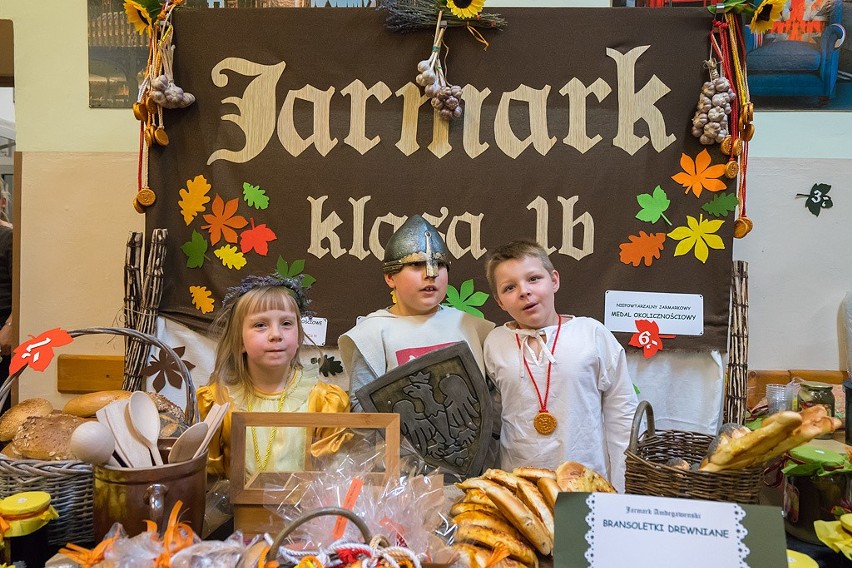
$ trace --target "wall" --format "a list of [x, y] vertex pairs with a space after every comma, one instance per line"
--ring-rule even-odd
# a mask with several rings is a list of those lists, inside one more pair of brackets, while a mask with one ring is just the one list
[[[143, 229], [143, 219], [131, 208], [136, 172], [137, 125], [129, 110], [87, 108], [86, 2], [82, 0], [2, 0], [0, 18], [14, 21], [18, 151], [22, 153], [21, 228], [21, 276], [20, 337], [60, 326], [69, 329], [113, 324], [121, 311], [124, 252], [128, 231]], [[848, 236], [849, 207], [841, 207], [852, 160], [852, 113], [756, 113], [757, 134], [751, 146], [750, 216], [755, 220], [755, 232], [735, 245], [735, 257], [751, 262], [750, 364], [754, 368], [840, 368], [843, 356], [837, 332], [840, 303], [852, 280], [852, 262], [826, 244]], [[792, 166], [805, 193], [824, 171], [831, 171], [837, 205], [818, 220], [796, 217], [799, 229], [791, 235], [790, 218], [805, 207], [787, 194], [779, 204], [776, 185], [789, 180]], [[40, 376], [25, 375], [21, 383], [21, 397], [40, 395], [62, 402], [55, 392], [55, 368]], [[121, 354], [124, 342], [100, 337], [78, 340], [61, 352]], [[488, 8], [514, 5], [556, 6], [567, 1], [531, 2], [490, 0]], [[812, 164], [811, 158], [829, 158]], [[582, 5], [602, 5], [594, 0]], [[795, 301], [797, 311], [789, 311]]]

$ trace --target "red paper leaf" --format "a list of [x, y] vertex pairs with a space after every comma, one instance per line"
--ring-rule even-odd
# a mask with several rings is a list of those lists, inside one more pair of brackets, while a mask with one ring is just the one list
[[658, 324], [652, 320], [635, 320], [635, 322], [638, 332], [633, 334], [628, 344], [642, 349], [645, 358], [650, 358], [663, 348], [662, 338], [673, 338], [673, 335], [660, 335]]
[[246, 253], [254, 249], [259, 255], [266, 256], [268, 252], [268, 243], [277, 239], [277, 235], [270, 229], [265, 224], [255, 225], [253, 218], [250, 220], [252, 228], [246, 230], [241, 233], [240, 238], [241, 252]]
[[66, 331], [60, 328], [55, 328], [29, 340], [15, 348], [9, 371], [10, 375], [17, 372], [25, 366], [27, 366], [36, 371], [44, 371], [52, 360], [53, 354], [53, 348], [71, 343], [73, 339]]

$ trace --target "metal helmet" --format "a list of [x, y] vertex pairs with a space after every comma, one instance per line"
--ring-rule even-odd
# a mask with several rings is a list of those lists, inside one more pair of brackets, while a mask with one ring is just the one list
[[449, 265], [450, 257], [446, 244], [436, 228], [418, 214], [409, 217], [401, 227], [393, 233], [386, 245], [383, 264], [383, 271], [387, 274], [393, 274], [399, 272], [407, 264], [419, 262], [426, 262], [426, 273], [428, 277], [434, 277], [438, 275], [439, 264]]

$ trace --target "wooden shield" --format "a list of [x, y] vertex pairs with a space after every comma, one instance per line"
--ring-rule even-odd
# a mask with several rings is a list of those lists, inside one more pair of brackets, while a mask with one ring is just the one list
[[400, 415], [400, 431], [428, 464], [464, 477], [479, 475], [483, 469], [491, 440], [494, 415], [492, 400], [484, 378], [466, 342], [460, 342], [424, 355], [385, 374], [355, 393], [366, 412], [396, 413]]

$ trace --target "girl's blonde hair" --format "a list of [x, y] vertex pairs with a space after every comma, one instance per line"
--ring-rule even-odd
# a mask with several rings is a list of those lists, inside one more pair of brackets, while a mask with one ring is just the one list
[[[242, 328], [245, 318], [253, 314], [270, 310], [280, 310], [291, 309], [295, 313], [298, 333], [298, 344], [291, 365], [294, 369], [302, 367], [300, 357], [305, 335], [301, 320], [301, 313], [293, 292], [285, 285], [271, 285], [251, 288], [224, 307], [213, 323], [214, 337], [218, 337], [215, 363], [209, 382], [222, 387], [229, 386], [237, 386], [247, 395], [253, 392], [253, 385], [248, 370], [242, 335]], [[217, 389], [217, 394], [223, 396], [222, 389]]]

